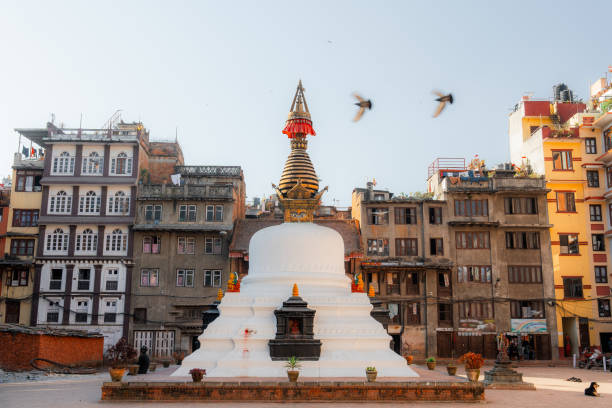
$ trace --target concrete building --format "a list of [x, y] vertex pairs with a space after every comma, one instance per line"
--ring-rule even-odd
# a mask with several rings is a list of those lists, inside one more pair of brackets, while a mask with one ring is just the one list
[[136, 223], [134, 227], [134, 250], [135, 272], [131, 280], [132, 298], [131, 313], [133, 317], [130, 338], [136, 347], [146, 345], [154, 356], [168, 356], [178, 349], [190, 354], [197, 346], [197, 337], [202, 333], [202, 314], [217, 296], [218, 289], [225, 288], [229, 275], [228, 246], [236, 221], [245, 217], [245, 187], [243, 171], [237, 166], [179, 166], [173, 168], [176, 184], [140, 184], [137, 189], [136, 204]]
[[138, 177], [151, 159], [148, 131], [139, 123], [127, 123], [115, 121], [102, 129], [73, 129], [59, 128], [50, 123], [43, 129], [15, 129], [18, 133], [46, 149], [42, 179], [42, 200], [40, 204], [39, 231], [39, 244], [36, 254], [36, 277], [32, 302], [32, 324], [53, 326], [99, 332], [103, 334], [106, 348], [128, 334], [129, 319], [125, 316], [130, 309], [131, 281], [133, 262], [133, 226], [135, 215], [135, 200]]
[[[6, 226], [5, 239], [0, 266], [0, 322], [27, 325], [32, 324], [31, 315], [33, 300], [34, 283], [37, 278], [34, 262], [34, 258], [37, 249], [38, 233], [38, 221], [42, 195], [42, 187], [40, 183], [43, 172], [44, 160], [39, 154], [31, 155], [31, 147], [26, 147], [24, 156], [21, 152], [14, 154], [12, 181], [9, 195], [3, 196], [3, 222]], [[10, 205], [8, 201], [10, 196]]]
[[612, 320], [610, 316], [610, 277], [609, 252], [611, 243], [607, 231], [612, 228], [609, 211], [605, 211], [612, 182], [607, 140], [611, 119], [608, 111], [602, 111], [606, 100], [612, 99], [609, 84], [601, 79], [593, 90], [593, 97], [588, 106], [581, 102], [575, 102], [564, 85], [556, 86], [553, 100], [535, 100], [524, 96], [509, 117], [509, 137], [512, 162], [519, 166], [530, 165], [535, 173], [545, 175], [548, 191], [547, 201], [551, 227], [550, 231], [554, 272], [554, 284], [557, 307], [558, 343], [563, 355], [572, 356], [587, 346], [607, 346], [608, 339], [612, 336]]

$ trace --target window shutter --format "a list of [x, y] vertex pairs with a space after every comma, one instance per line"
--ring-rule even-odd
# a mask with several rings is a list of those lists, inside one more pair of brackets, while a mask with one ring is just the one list
[[127, 169], [126, 174], [132, 175], [132, 160], [133, 159], [129, 158], [127, 160], [126, 158], [127, 164]]
[[111, 163], [111, 173], [115, 174], [116, 164], [116, 158], [112, 158]]

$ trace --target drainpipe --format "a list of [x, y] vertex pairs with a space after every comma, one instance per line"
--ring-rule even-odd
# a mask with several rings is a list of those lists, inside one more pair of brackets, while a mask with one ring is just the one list
[[[424, 270], [424, 308], [425, 314], [424, 313], [425, 332], [425, 355], [426, 359], [429, 355], [428, 334], [428, 312], [427, 289], [427, 272], [428, 271]], [[425, 234], [424, 227], [425, 229], [424, 204], [422, 200], [419, 202], [419, 206], [421, 215], [421, 225], [420, 229], [421, 241], [421, 256], [424, 260], [425, 256]]]

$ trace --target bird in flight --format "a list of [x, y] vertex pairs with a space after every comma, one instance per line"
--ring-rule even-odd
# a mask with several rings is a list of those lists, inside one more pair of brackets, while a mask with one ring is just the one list
[[354, 104], [359, 107], [359, 110], [353, 120], [355, 122], [359, 121], [364, 113], [366, 108], [370, 111], [372, 107], [372, 103], [370, 99], [366, 100], [356, 93], [353, 93], [354, 97], [358, 100], [358, 102]]
[[439, 97], [435, 99], [439, 104], [433, 116], [434, 118], [439, 116], [442, 111], [445, 107], [447, 103], [448, 102], [452, 104], [453, 102], [453, 95], [450, 93], [446, 95], [439, 91], [434, 91], [432, 92]]

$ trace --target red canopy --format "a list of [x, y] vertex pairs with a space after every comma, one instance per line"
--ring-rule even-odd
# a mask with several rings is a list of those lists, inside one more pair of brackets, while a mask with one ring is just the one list
[[311, 120], [305, 119], [289, 119], [286, 125], [282, 132], [287, 135], [290, 139], [295, 137], [296, 134], [300, 134], [309, 135], [315, 136], [316, 134], [312, 126]]

